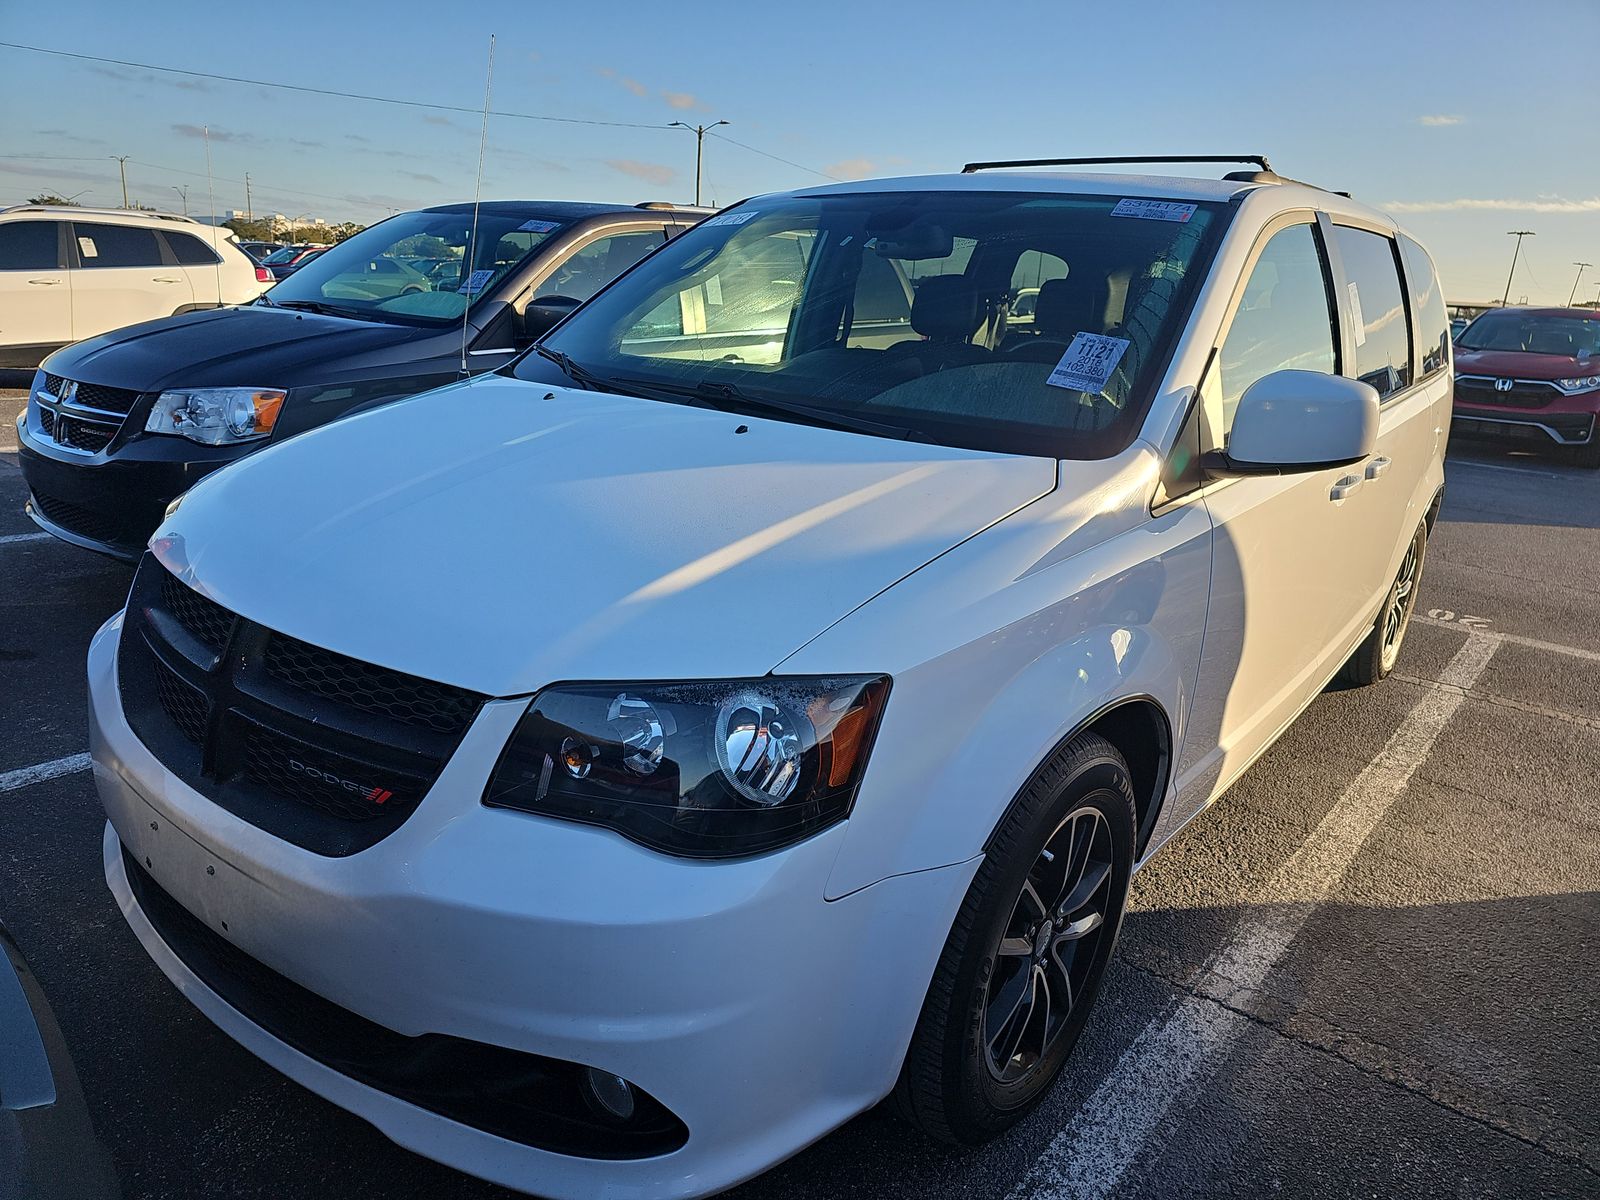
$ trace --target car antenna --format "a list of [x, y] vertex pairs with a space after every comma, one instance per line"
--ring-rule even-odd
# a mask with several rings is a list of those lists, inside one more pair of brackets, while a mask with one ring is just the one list
[[216, 281], [218, 297], [218, 308], [223, 307], [223, 300], [220, 275], [221, 255], [215, 243], [218, 227], [216, 219], [212, 173], [212, 161], [209, 137], [209, 125], [203, 127], [207, 168], [208, 206], [212, 231], [212, 247], [214, 258], [214, 277]]
[[467, 288], [463, 311], [460, 368], [462, 378], [468, 377], [468, 316], [474, 293], [470, 286], [476, 271], [476, 242], [478, 231], [481, 185], [491, 98], [493, 64], [495, 45], [495, 35], [491, 34], [489, 41], [488, 62], [486, 72], [485, 97], [480, 136], [480, 145], [473, 210], [473, 218], [466, 259], [467, 277], [464, 283]]

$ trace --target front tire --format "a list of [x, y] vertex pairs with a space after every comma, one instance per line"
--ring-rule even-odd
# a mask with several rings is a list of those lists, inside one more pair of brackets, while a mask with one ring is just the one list
[[1126, 762], [1110, 743], [1093, 734], [1073, 739], [1036, 773], [1001, 823], [961, 906], [934, 975], [895, 1093], [897, 1110], [933, 1138], [957, 1145], [973, 1146], [1004, 1132], [1036, 1106], [1060, 1073], [1084, 1027], [1102, 981], [1124, 913], [1135, 850], [1136, 806]]
[[1428, 524], [1423, 520], [1415, 532], [1378, 616], [1365, 639], [1340, 670], [1340, 680], [1351, 686], [1367, 686], [1385, 679], [1394, 669], [1415, 606], [1426, 554], [1428, 535]]

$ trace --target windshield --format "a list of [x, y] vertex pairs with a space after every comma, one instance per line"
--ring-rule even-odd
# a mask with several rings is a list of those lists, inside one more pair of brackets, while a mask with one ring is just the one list
[[410, 212], [391, 218], [303, 261], [300, 268], [266, 294], [271, 303], [324, 304], [344, 315], [428, 324], [459, 321], [467, 307], [484, 296], [561, 226], [557, 221], [534, 218], [528, 213], [480, 213], [475, 246], [470, 249], [474, 216], [469, 212]]
[[1565, 316], [1510, 312], [1492, 312], [1480, 316], [1461, 332], [1456, 345], [1468, 350], [1523, 352], [1568, 357], [1600, 356], [1600, 317]]
[[[795, 418], [970, 448], [1078, 457], [1113, 454], [1132, 439], [1222, 221], [1217, 205], [1136, 201], [1063, 194], [906, 192], [762, 198], [713, 218], [675, 239], [578, 311], [545, 340], [543, 349], [598, 387], [770, 416], [804, 408]], [[516, 373], [546, 379], [551, 363], [528, 357]]]
[[287, 263], [302, 251], [300, 247], [289, 246], [277, 249], [265, 257], [262, 261], [264, 265], [278, 265]]

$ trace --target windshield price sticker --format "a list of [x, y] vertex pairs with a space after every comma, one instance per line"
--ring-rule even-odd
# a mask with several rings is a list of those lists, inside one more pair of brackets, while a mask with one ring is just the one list
[[1197, 204], [1130, 198], [1124, 198], [1117, 203], [1110, 215], [1114, 217], [1131, 217], [1185, 223], [1189, 221], [1197, 210]]
[[1130, 340], [1109, 336], [1079, 332], [1045, 382], [1050, 385], [1095, 394], [1102, 392], [1130, 344]]
[[726, 213], [713, 217], [703, 223], [704, 227], [723, 226], [737, 226], [745, 223], [759, 215], [757, 211], [752, 210]]
[[458, 292], [462, 294], [472, 294], [478, 292], [487, 284], [494, 274], [494, 269], [482, 269], [473, 271], [467, 280], [458, 287]]
[[557, 228], [559, 223], [553, 221], [534, 219], [530, 219], [517, 227], [518, 231], [524, 231], [542, 233], [547, 233]]

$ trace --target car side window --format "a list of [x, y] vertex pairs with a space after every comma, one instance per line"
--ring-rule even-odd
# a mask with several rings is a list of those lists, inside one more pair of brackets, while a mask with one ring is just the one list
[[1417, 340], [1421, 354], [1421, 372], [1425, 377], [1445, 368], [1450, 360], [1451, 328], [1441, 286], [1433, 262], [1423, 247], [1407, 236], [1401, 235], [1399, 241], [1408, 281]]
[[0, 224], [0, 270], [59, 270], [58, 221], [16, 221]]
[[1411, 385], [1411, 351], [1407, 307], [1401, 287], [1395, 242], [1387, 236], [1346, 226], [1334, 226], [1334, 240], [1344, 269], [1348, 294], [1344, 299], [1351, 312], [1355, 337], [1354, 362], [1347, 373], [1375, 387], [1381, 400]]
[[155, 231], [140, 227], [74, 222], [73, 228], [78, 250], [79, 264], [84, 269], [153, 267], [162, 265], [162, 254]]
[[559, 266], [539, 290], [539, 297], [557, 295], [585, 301], [650, 251], [663, 244], [666, 240], [664, 232], [658, 229], [620, 233], [602, 237], [578, 250]]
[[198, 238], [191, 235], [166, 232], [165, 237], [179, 265], [210, 265], [220, 261], [219, 256]]
[[1202, 396], [1213, 445], [1225, 447], [1240, 397], [1252, 383], [1278, 370], [1294, 369], [1333, 374], [1336, 368], [1336, 321], [1329, 297], [1326, 267], [1318, 238], [1311, 224], [1297, 224], [1281, 230], [1271, 237], [1251, 269], [1241, 300], [1217, 356], [1216, 370], [1209, 373]]

